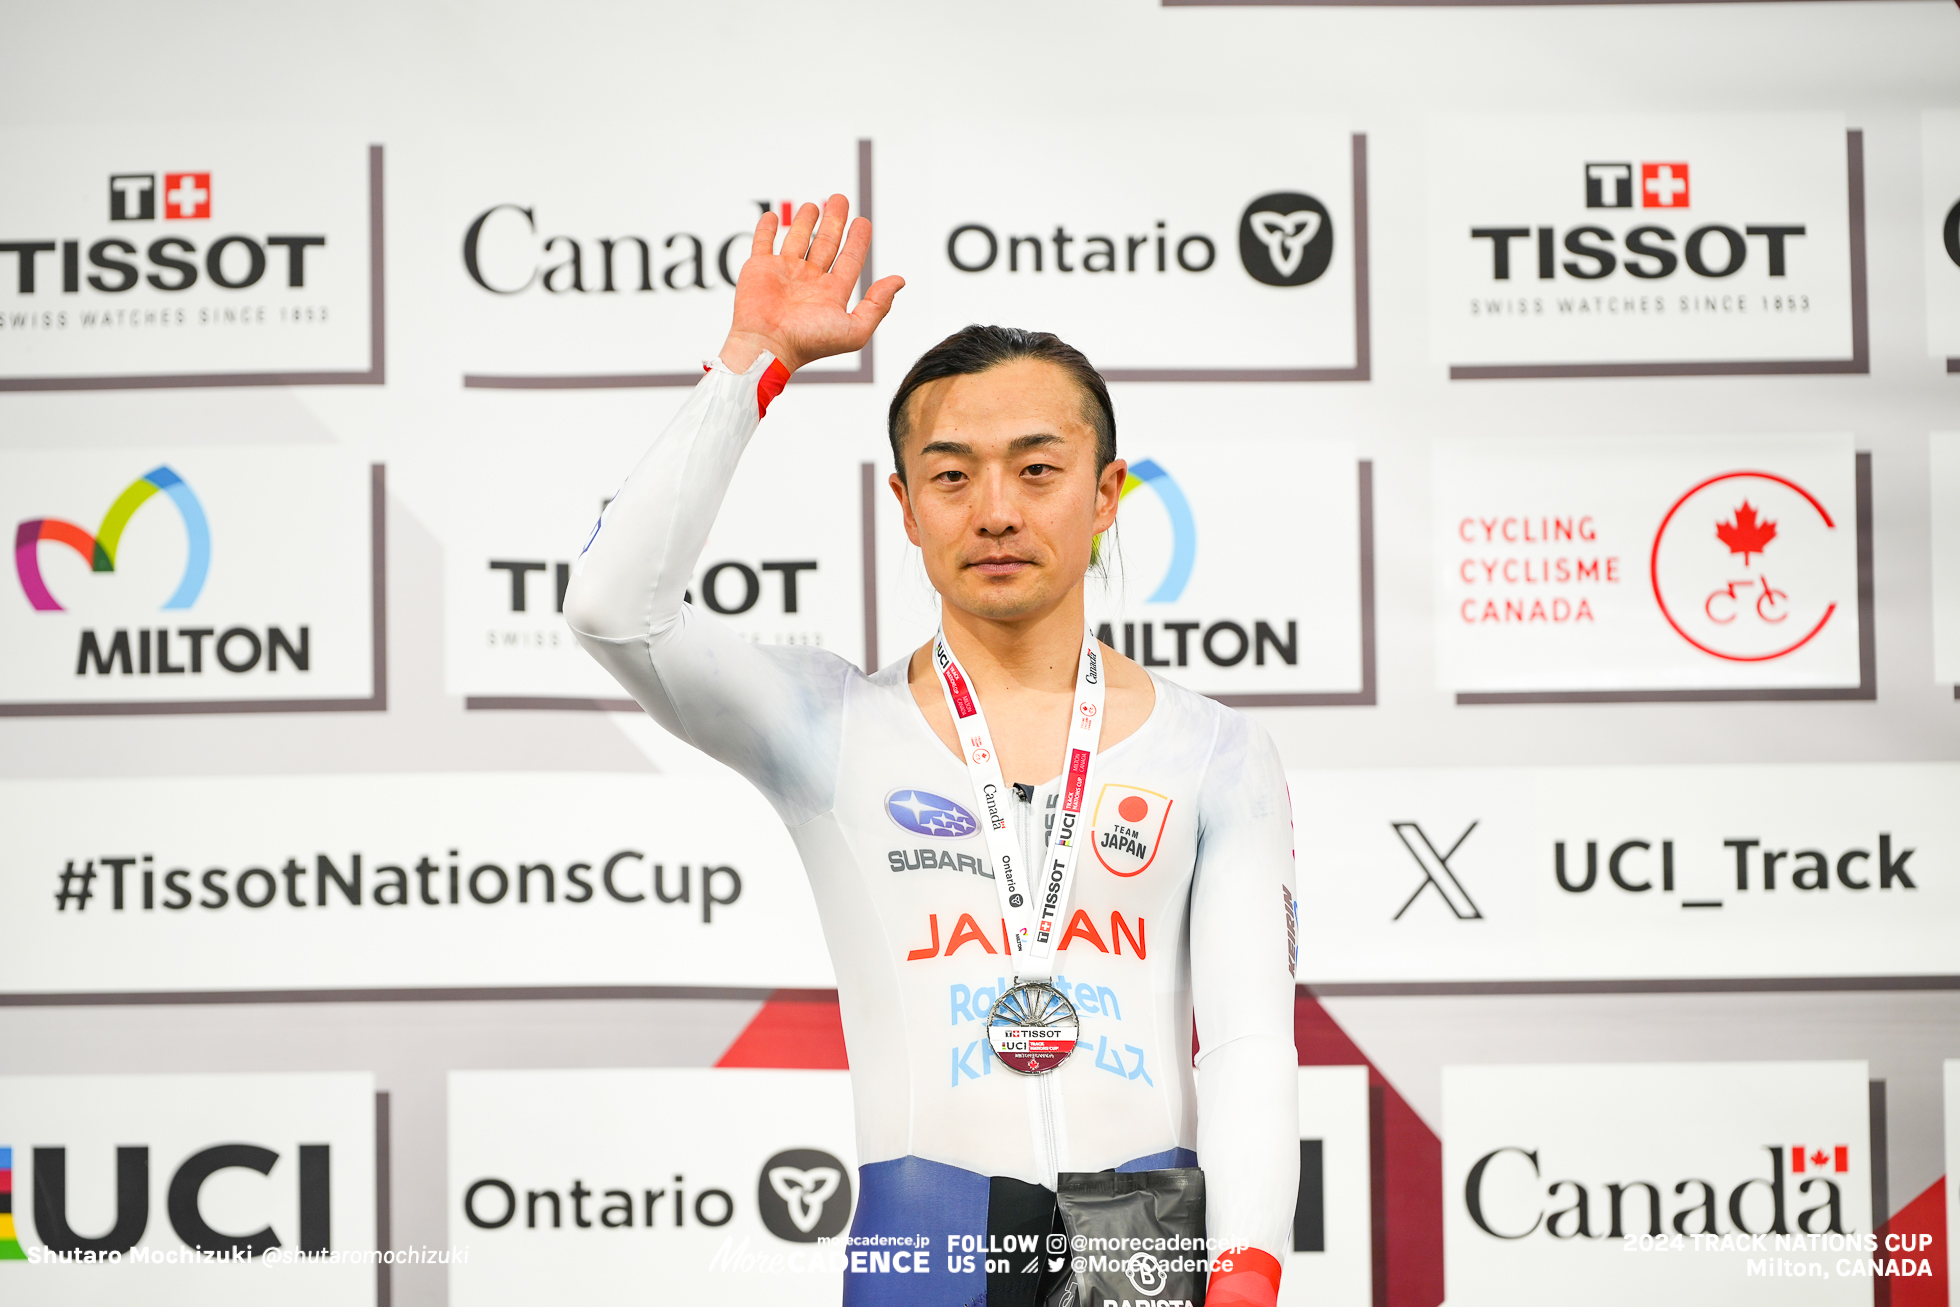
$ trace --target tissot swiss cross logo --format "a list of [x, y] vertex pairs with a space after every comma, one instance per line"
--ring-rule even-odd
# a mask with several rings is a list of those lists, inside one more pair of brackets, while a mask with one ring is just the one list
[[1689, 166], [1681, 162], [1643, 162], [1638, 165], [1638, 183], [1636, 188], [1635, 165], [1630, 162], [1587, 162], [1584, 168], [1587, 209], [1627, 209], [1637, 207], [1683, 209], [1690, 205]]
[[1646, 208], [1689, 208], [1689, 172], [1687, 163], [1642, 163], [1641, 168], [1641, 205]]
[[168, 219], [207, 219], [211, 217], [211, 173], [165, 173], [164, 178], [164, 216]]
[[1849, 1171], [1849, 1149], [1847, 1145], [1836, 1145], [1828, 1149], [1820, 1146], [1792, 1145], [1790, 1151], [1791, 1169], [1793, 1174], [1818, 1173], [1843, 1173]]
[[111, 174], [109, 181], [109, 221], [128, 221], [151, 220], [155, 219], [156, 183], [155, 173], [138, 174]]

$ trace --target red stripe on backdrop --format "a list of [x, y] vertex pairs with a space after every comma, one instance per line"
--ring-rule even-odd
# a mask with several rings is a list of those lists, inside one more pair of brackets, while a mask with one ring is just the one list
[[1299, 1065], [1367, 1065], [1369, 1073], [1373, 1122], [1374, 1259], [1375, 1307], [1437, 1307], [1444, 1297], [1441, 1146], [1439, 1139], [1314, 997], [1301, 990], [1296, 998], [1295, 1035]]
[[[1944, 1188], [1946, 1180], [1943, 1176], [1882, 1224], [1881, 1250], [1871, 1255], [1877, 1259], [1910, 1257], [1915, 1263], [1922, 1259], [1931, 1263], [1932, 1276], [1891, 1277], [1875, 1282], [1876, 1300], [1882, 1307], [1948, 1307], [1949, 1276]], [[1927, 1247], [1907, 1253], [1885, 1250], [1884, 1245], [1892, 1236], [1904, 1236], [1898, 1241], [1918, 1245], [1921, 1236], [1931, 1237]]]
[[839, 1005], [835, 990], [776, 990], [718, 1060], [715, 1066], [790, 1069], [848, 1069]]

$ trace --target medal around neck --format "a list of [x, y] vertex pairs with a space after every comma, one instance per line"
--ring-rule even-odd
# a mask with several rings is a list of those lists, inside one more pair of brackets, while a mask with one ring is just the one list
[[995, 1004], [988, 1015], [987, 1034], [990, 1048], [1003, 1065], [1020, 1074], [1039, 1075], [1055, 1069], [1073, 1053], [1079, 1040], [1079, 1017], [1073, 1005], [1059, 990], [1045, 983], [1037, 981], [1015, 984]]
[[1058, 926], [1065, 920], [1081, 845], [1089, 837], [1083, 804], [1093, 791], [1093, 770], [1100, 739], [1105, 699], [1104, 668], [1093, 632], [1085, 630], [1076, 683], [1076, 697], [1065, 739], [1063, 781], [1056, 818], [1037, 867], [1026, 867], [1010, 831], [1003, 778], [992, 738], [974, 686], [948, 645], [942, 628], [933, 641], [932, 656], [975, 794], [985, 818], [983, 830], [1001, 912], [1015, 951], [1016, 985], [997, 1001], [986, 1020], [989, 1047], [1004, 1065], [1022, 1074], [1038, 1075], [1053, 1070], [1073, 1052], [1079, 1037], [1079, 1017], [1069, 999], [1048, 982], [1055, 972]]

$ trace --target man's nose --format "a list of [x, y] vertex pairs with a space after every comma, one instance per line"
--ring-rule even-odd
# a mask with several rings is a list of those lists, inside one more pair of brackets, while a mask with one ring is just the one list
[[979, 478], [980, 495], [976, 513], [976, 528], [982, 535], [1005, 536], [1018, 528], [1019, 516], [1012, 497], [1012, 489], [1006, 476], [998, 472], [991, 472]]

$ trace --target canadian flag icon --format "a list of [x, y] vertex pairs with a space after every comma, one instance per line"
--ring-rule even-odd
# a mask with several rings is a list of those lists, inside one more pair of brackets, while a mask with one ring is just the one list
[[1793, 1174], [1801, 1174], [1807, 1171], [1844, 1173], [1849, 1170], [1848, 1145], [1836, 1145], [1828, 1151], [1819, 1145], [1808, 1148], [1794, 1144], [1791, 1148], [1791, 1168]]

